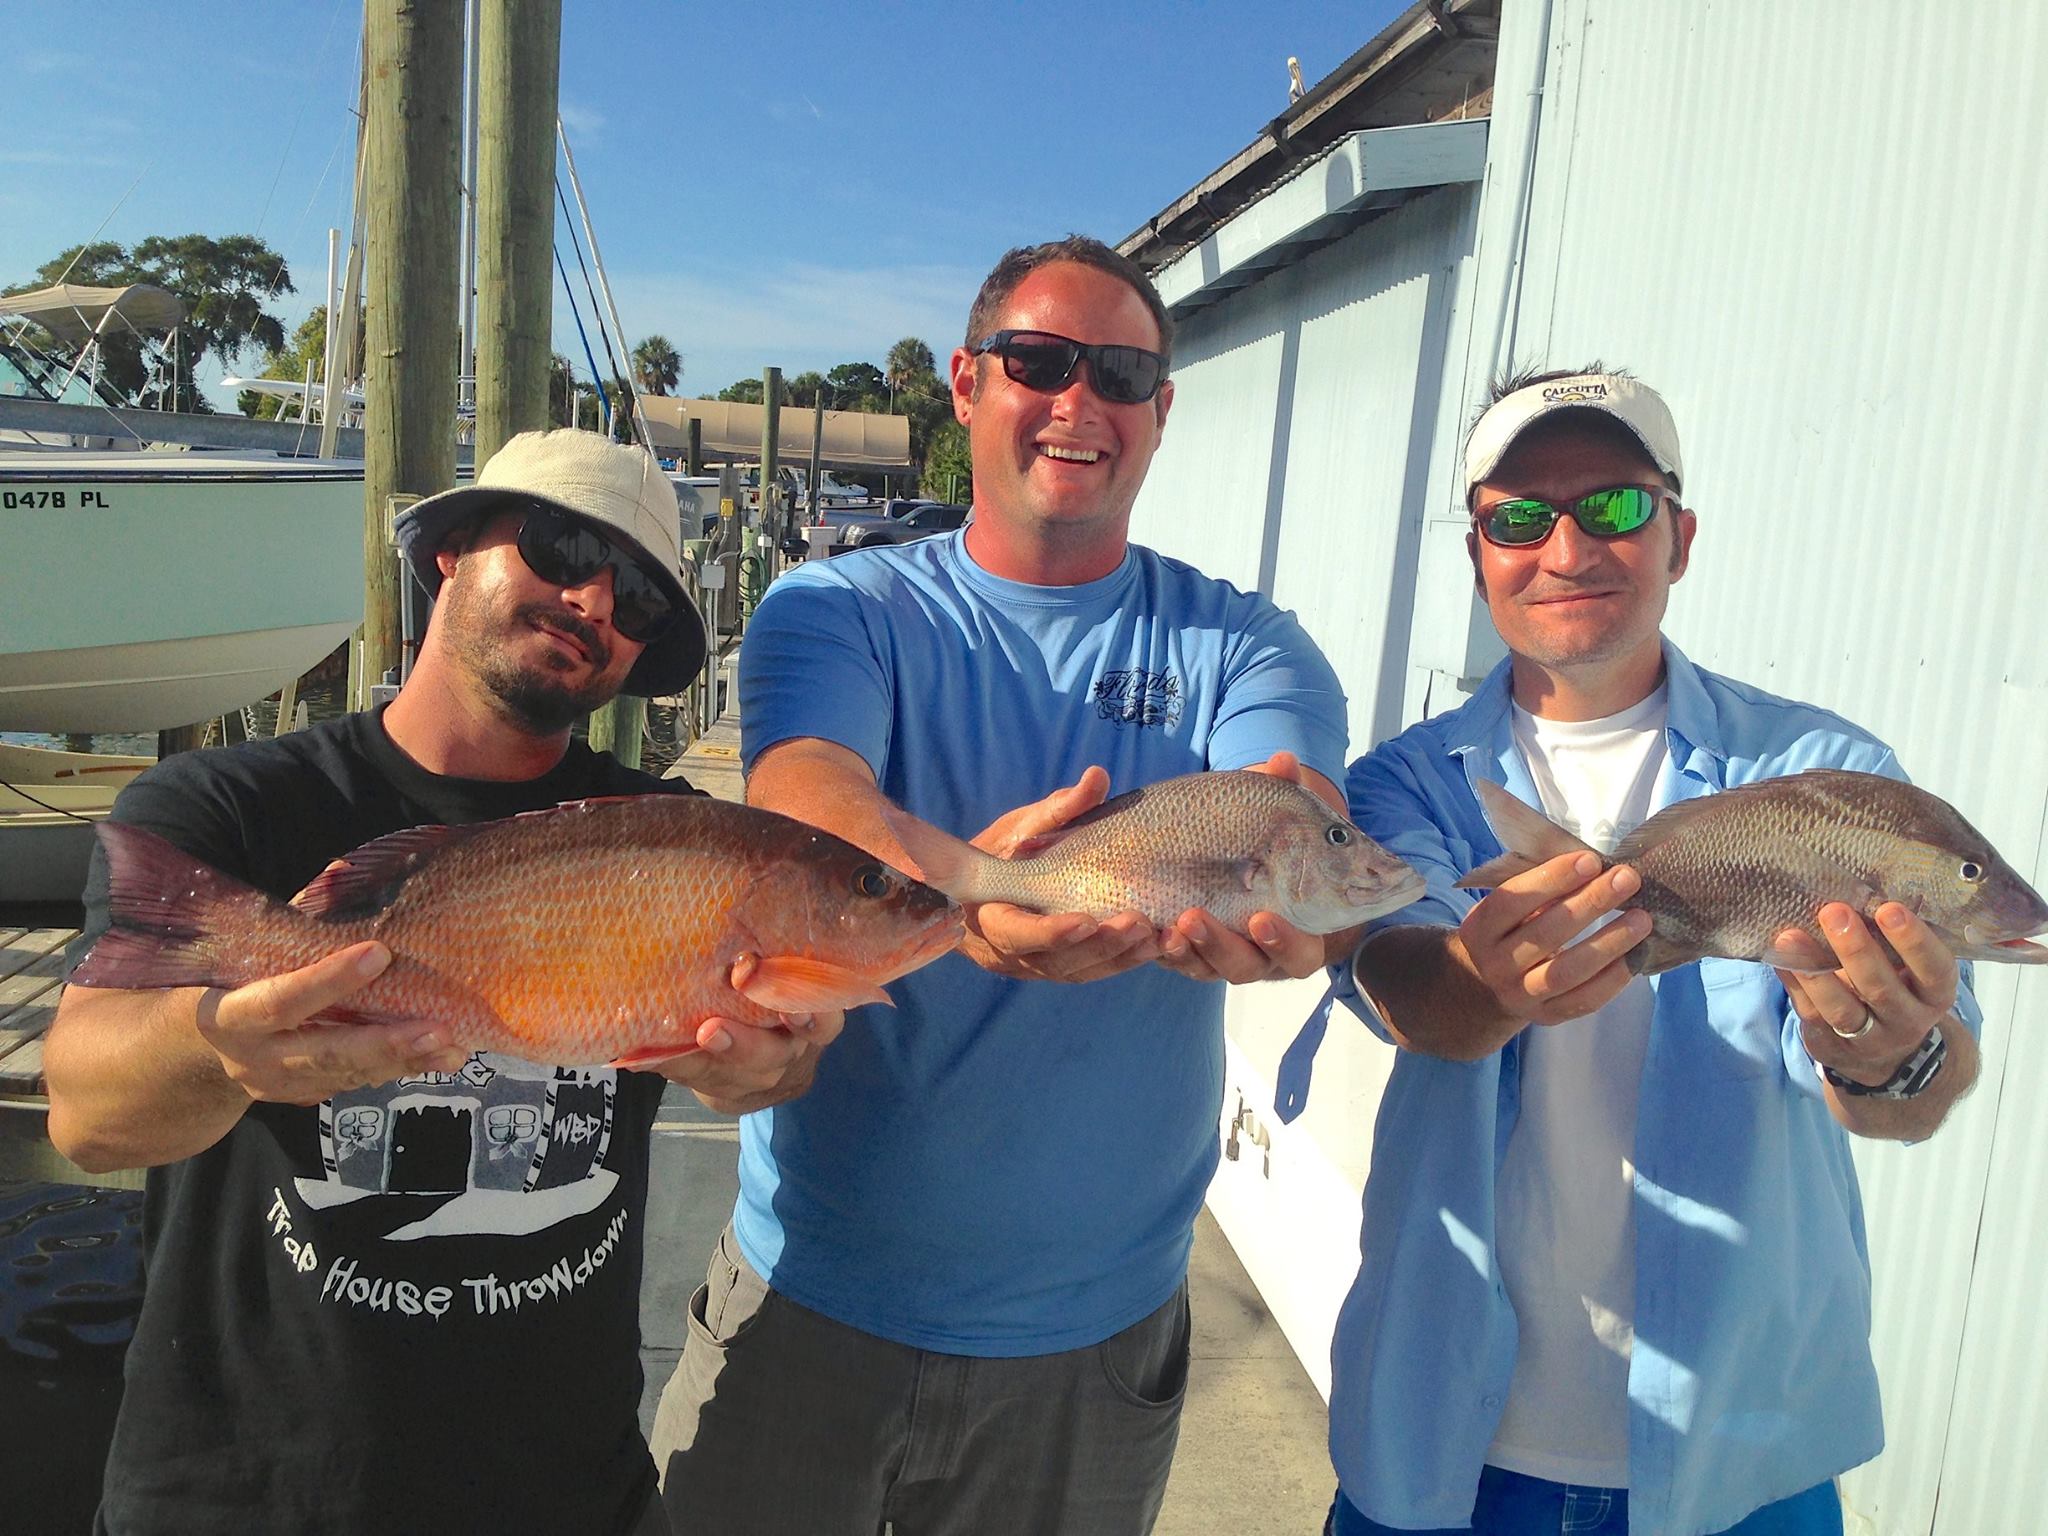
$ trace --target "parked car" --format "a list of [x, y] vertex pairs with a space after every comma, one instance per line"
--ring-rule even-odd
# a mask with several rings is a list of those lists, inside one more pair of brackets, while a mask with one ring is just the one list
[[921, 501], [903, 504], [879, 519], [865, 520], [860, 524], [846, 523], [835, 543], [835, 550], [902, 544], [935, 534], [959, 528], [967, 519], [971, 508], [965, 505], [932, 501]]
[[808, 533], [820, 525], [832, 529], [828, 553], [838, 554], [854, 548], [885, 544], [896, 544], [959, 527], [966, 519], [968, 507], [922, 499], [893, 498], [880, 509], [847, 509], [826, 507], [815, 523], [792, 530], [793, 553], [802, 553], [808, 546]]

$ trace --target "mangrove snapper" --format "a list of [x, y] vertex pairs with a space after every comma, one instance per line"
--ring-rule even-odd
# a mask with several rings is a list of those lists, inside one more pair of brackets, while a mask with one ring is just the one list
[[1270, 774], [1240, 770], [1204, 772], [1169, 779], [1120, 795], [1020, 850], [1020, 856], [1001, 860], [893, 808], [887, 813], [890, 826], [927, 881], [962, 903], [1005, 902], [1045, 913], [1083, 912], [1100, 918], [1131, 909], [1162, 930], [1190, 908], [1201, 908], [1241, 935], [1254, 912], [1270, 911], [1307, 933], [1330, 934], [1406, 905], [1425, 891], [1421, 877], [1306, 789]]
[[[1793, 970], [1813, 970], [1809, 958], [1775, 949], [1776, 935], [1797, 928], [1834, 954], [1816, 918], [1821, 904], [1840, 900], [1868, 918], [1881, 904], [1898, 900], [1928, 924], [1960, 959], [2048, 964], [2048, 948], [2027, 941], [2048, 930], [2048, 905], [1953, 808], [1933, 794], [1882, 776], [1845, 770], [1814, 770], [1749, 784], [1672, 805], [1639, 825], [1602, 862], [1629, 865], [1642, 877], [1642, 890], [1627, 905], [1650, 913], [1654, 929], [1626, 956], [1632, 971], [1653, 975], [1707, 956], [1760, 961]], [[1493, 783], [1477, 785], [1489, 821], [1509, 852], [1456, 882], [1462, 888], [1489, 888], [1552, 857], [1587, 850], [1583, 842]]]
[[[133, 988], [240, 985], [300, 968], [349, 945], [374, 938], [393, 951], [391, 967], [322, 1018], [333, 1022], [433, 1024], [453, 1045], [555, 1064], [641, 1066], [695, 1049], [695, 1028], [711, 1015], [759, 1025], [774, 1017], [890, 1000], [880, 987], [951, 949], [963, 930], [956, 906], [835, 836], [772, 812], [700, 797], [655, 794], [587, 800], [468, 827], [420, 827], [375, 840], [338, 859], [287, 904], [221, 874], [150, 832], [109, 820], [98, 831], [109, 862], [111, 926], [70, 979], [76, 985]], [[740, 992], [729, 984], [735, 959], [750, 952], [760, 963]]]

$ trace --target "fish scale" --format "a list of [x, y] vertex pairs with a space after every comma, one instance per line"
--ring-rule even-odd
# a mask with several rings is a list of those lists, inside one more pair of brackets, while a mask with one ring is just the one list
[[1271, 911], [1308, 932], [1328, 934], [1417, 899], [1423, 888], [1421, 877], [1302, 787], [1272, 774], [1234, 769], [1184, 775], [1122, 794], [1007, 859], [997, 859], [913, 818], [892, 813], [889, 823], [927, 879], [963, 903], [1006, 902], [1042, 912], [1081, 912], [1103, 918], [1128, 909], [1162, 930], [1191, 908], [1202, 908], [1235, 932], [1244, 932], [1254, 912]]
[[[228, 878], [142, 829], [105, 822], [111, 926], [73, 976], [75, 984], [124, 987], [235, 986], [290, 971], [363, 940], [382, 941], [393, 953], [392, 965], [333, 1012], [344, 1022], [430, 1021], [453, 1044], [560, 1064], [643, 1063], [694, 1048], [696, 1027], [709, 1016], [762, 1025], [781, 1015], [886, 999], [879, 986], [951, 949], [962, 929], [953, 903], [831, 834], [772, 812], [693, 796], [649, 795], [577, 802], [492, 823], [402, 831], [345, 854], [287, 905]], [[740, 955], [760, 957], [753, 979], [736, 992], [730, 974]]]
[[[1651, 975], [1708, 956], [1790, 963], [1774, 946], [1778, 933], [1797, 928], [1833, 954], [1816, 916], [1821, 905], [1839, 900], [1867, 916], [1889, 900], [1913, 909], [1960, 958], [2048, 964], [2048, 948], [2027, 941], [2048, 929], [2048, 906], [1952, 806], [1921, 789], [1883, 776], [1829, 768], [1760, 781], [1672, 805], [1635, 828], [1603, 863], [1630, 865], [1643, 879], [1643, 889], [1627, 904], [1650, 913], [1653, 933], [1628, 954], [1630, 968]], [[1495, 784], [1479, 788], [1490, 821], [1510, 852], [1457, 882], [1467, 888], [1489, 888], [1549, 858], [1586, 846]]]

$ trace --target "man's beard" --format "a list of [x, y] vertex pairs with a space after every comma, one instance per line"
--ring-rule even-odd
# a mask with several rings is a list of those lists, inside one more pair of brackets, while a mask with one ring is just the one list
[[552, 669], [553, 658], [539, 666], [521, 663], [505, 645], [484, 595], [450, 586], [443, 602], [454, 610], [445, 615], [451, 639], [463, 661], [518, 726], [534, 736], [552, 736], [570, 728], [574, 722], [608, 703], [618, 691], [618, 684], [607, 676], [613, 655], [592, 627], [554, 603], [523, 603], [509, 614], [507, 628], [515, 630], [538, 625], [575, 638], [590, 657], [590, 677], [579, 686], [572, 686]]

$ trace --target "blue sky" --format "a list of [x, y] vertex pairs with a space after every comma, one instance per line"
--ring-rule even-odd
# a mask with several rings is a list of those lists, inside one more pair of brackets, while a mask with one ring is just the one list
[[[684, 393], [709, 393], [770, 363], [793, 373], [857, 357], [879, 362], [894, 339], [919, 334], [944, 358], [983, 273], [1006, 247], [1078, 229], [1115, 242], [1242, 148], [1285, 106], [1290, 53], [1312, 86], [1404, 9], [1396, 0], [977, 4], [696, 4], [565, 0], [561, 107], [628, 339], [661, 331], [685, 356]], [[41, 262], [96, 233], [126, 243], [154, 234], [257, 232], [285, 255], [299, 290], [276, 304], [289, 322], [318, 302], [329, 225], [347, 228], [361, 0], [114, 4], [44, 4], [10, 11], [10, 83], [0, 115], [0, 284], [26, 281]], [[584, 365], [558, 282], [555, 347]]]

